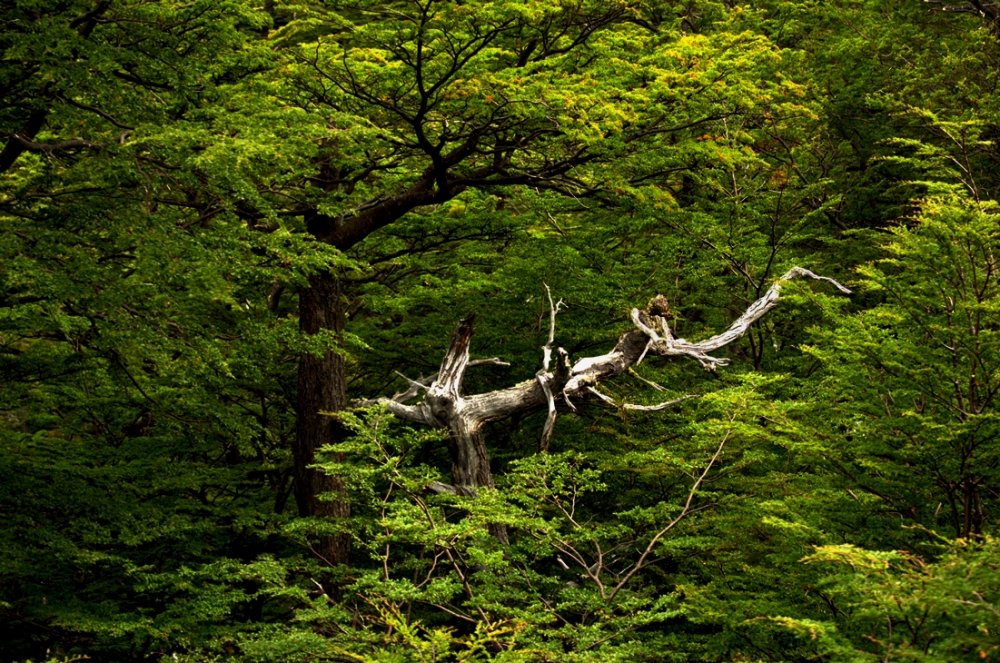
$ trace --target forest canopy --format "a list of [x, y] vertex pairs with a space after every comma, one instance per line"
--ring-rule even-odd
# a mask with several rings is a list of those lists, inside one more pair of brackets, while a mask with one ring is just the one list
[[858, 663], [1000, 661], [1000, 265], [1000, 9], [992, 3], [903, 0], [656, 0], [318, 0], [9, 0], [0, 11], [0, 662], [493, 661]]

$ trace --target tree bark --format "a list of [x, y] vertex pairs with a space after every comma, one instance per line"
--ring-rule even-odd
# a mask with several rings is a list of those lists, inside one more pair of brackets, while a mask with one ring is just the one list
[[[488, 451], [481, 425], [458, 418], [450, 428], [449, 451], [453, 461], [451, 474], [455, 493], [464, 496], [475, 496], [477, 488], [490, 488], [494, 487]], [[499, 523], [488, 523], [487, 528], [490, 534], [505, 546], [508, 542], [506, 526]]]
[[[319, 356], [304, 352], [299, 359], [297, 390], [297, 422], [294, 455], [294, 491], [299, 514], [305, 517], [311, 516], [345, 520], [351, 515], [344, 480], [310, 467], [316, 460], [317, 451], [323, 447], [343, 441], [347, 432], [336, 418], [321, 413], [343, 411], [346, 406], [346, 386], [343, 354], [330, 350]], [[338, 335], [343, 331], [345, 322], [337, 277], [329, 272], [321, 272], [310, 277], [309, 288], [301, 290], [299, 302], [300, 328], [304, 334], [313, 335], [329, 330]], [[350, 563], [350, 536], [345, 533], [331, 536], [320, 536], [314, 543], [314, 553], [332, 566]], [[321, 495], [333, 493], [334, 499], [320, 499]]]

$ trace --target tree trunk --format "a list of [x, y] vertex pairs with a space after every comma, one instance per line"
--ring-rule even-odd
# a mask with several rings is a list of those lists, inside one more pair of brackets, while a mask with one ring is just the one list
[[[429, 416], [449, 429], [449, 449], [452, 460], [452, 476], [453, 486], [449, 492], [467, 496], [475, 496], [477, 488], [494, 487], [487, 448], [482, 430], [484, 422], [467, 416], [464, 410], [465, 403], [460, 392], [465, 371], [469, 364], [469, 346], [473, 330], [474, 314], [462, 320], [452, 338], [449, 349], [444, 358], [436, 380], [430, 386], [425, 400], [429, 407]], [[505, 525], [492, 523], [487, 526], [491, 534], [505, 545], [508, 539]]]
[[[299, 361], [297, 391], [297, 421], [294, 454], [294, 491], [299, 513], [303, 517], [313, 516], [332, 519], [345, 519], [351, 515], [344, 482], [339, 478], [309, 467], [316, 462], [316, 452], [324, 446], [344, 441], [347, 432], [337, 419], [320, 413], [343, 411], [346, 407], [346, 388], [344, 356], [336, 351], [328, 351], [321, 356], [303, 352]], [[310, 278], [309, 288], [300, 291], [300, 330], [312, 336], [327, 329], [339, 335], [344, 329], [344, 317], [340, 297], [339, 282], [334, 274], [321, 272]], [[313, 552], [321, 559], [333, 566], [349, 563], [350, 537], [347, 533], [320, 537], [313, 543]], [[325, 492], [337, 495], [334, 499], [318, 499]]]
[[[481, 426], [458, 417], [450, 424], [449, 449], [452, 460], [452, 479], [456, 494], [474, 497], [476, 487], [494, 487], [488, 451]], [[488, 523], [488, 532], [505, 546], [508, 542], [506, 526], [498, 523]]]
[[462, 419], [456, 419], [450, 426], [449, 449], [452, 460], [452, 480], [456, 488], [493, 487], [493, 483], [488, 452], [481, 427]]

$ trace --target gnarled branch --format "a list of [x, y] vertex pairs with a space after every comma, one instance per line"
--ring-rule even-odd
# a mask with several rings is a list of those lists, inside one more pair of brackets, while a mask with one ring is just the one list
[[55, 143], [41, 143], [32, 141], [18, 134], [14, 134], [11, 138], [19, 143], [25, 150], [50, 154], [69, 149], [82, 148], [86, 148], [99, 150], [104, 149], [104, 145], [81, 139], [74, 139], [62, 141]]
[[[451, 433], [449, 446], [453, 457], [453, 485], [444, 491], [439, 484], [431, 490], [469, 495], [475, 494], [474, 486], [492, 486], [488, 455], [482, 433], [483, 424], [545, 407], [549, 411], [539, 446], [540, 452], [547, 449], [555, 421], [557, 400], [562, 397], [571, 408], [570, 398], [592, 395], [616, 407], [632, 411], [660, 411], [694, 397], [690, 395], [653, 405], [618, 404], [596, 389], [596, 385], [629, 371], [646, 356], [691, 357], [709, 369], [727, 365], [729, 359], [710, 356], [710, 352], [723, 348], [745, 335], [752, 325], [777, 306], [783, 282], [796, 278], [809, 278], [832, 283], [841, 293], [850, 294], [850, 290], [834, 280], [796, 266], [782, 276], [725, 331], [700, 342], [692, 342], [674, 337], [667, 322], [668, 306], [664, 297], [655, 297], [645, 311], [632, 310], [631, 318], [637, 329], [622, 335], [608, 354], [584, 358], [571, 365], [568, 354], [562, 347], [556, 350], [557, 360], [554, 371], [550, 371], [556, 316], [561, 304], [553, 303], [550, 295], [550, 332], [543, 350], [543, 366], [533, 379], [507, 388], [474, 395], [462, 395], [461, 385], [465, 370], [476, 363], [503, 364], [495, 359], [469, 362], [469, 348], [473, 331], [471, 315], [462, 320], [441, 363], [441, 370], [433, 376], [416, 380], [405, 379], [411, 384], [407, 390], [390, 398], [367, 401], [384, 403], [390, 413], [406, 421], [446, 429]], [[422, 390], [427, 390], [424, 399], [414, 406], [402, 402], [414, 397]]]

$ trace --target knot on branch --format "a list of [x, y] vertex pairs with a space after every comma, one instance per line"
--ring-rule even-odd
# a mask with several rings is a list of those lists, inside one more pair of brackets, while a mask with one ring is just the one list
[[667, 317], [671, 314], [668, 301], [663, 295], [656, 295], [649, 303], [646, 311], [648, 315], [660, 317]]

